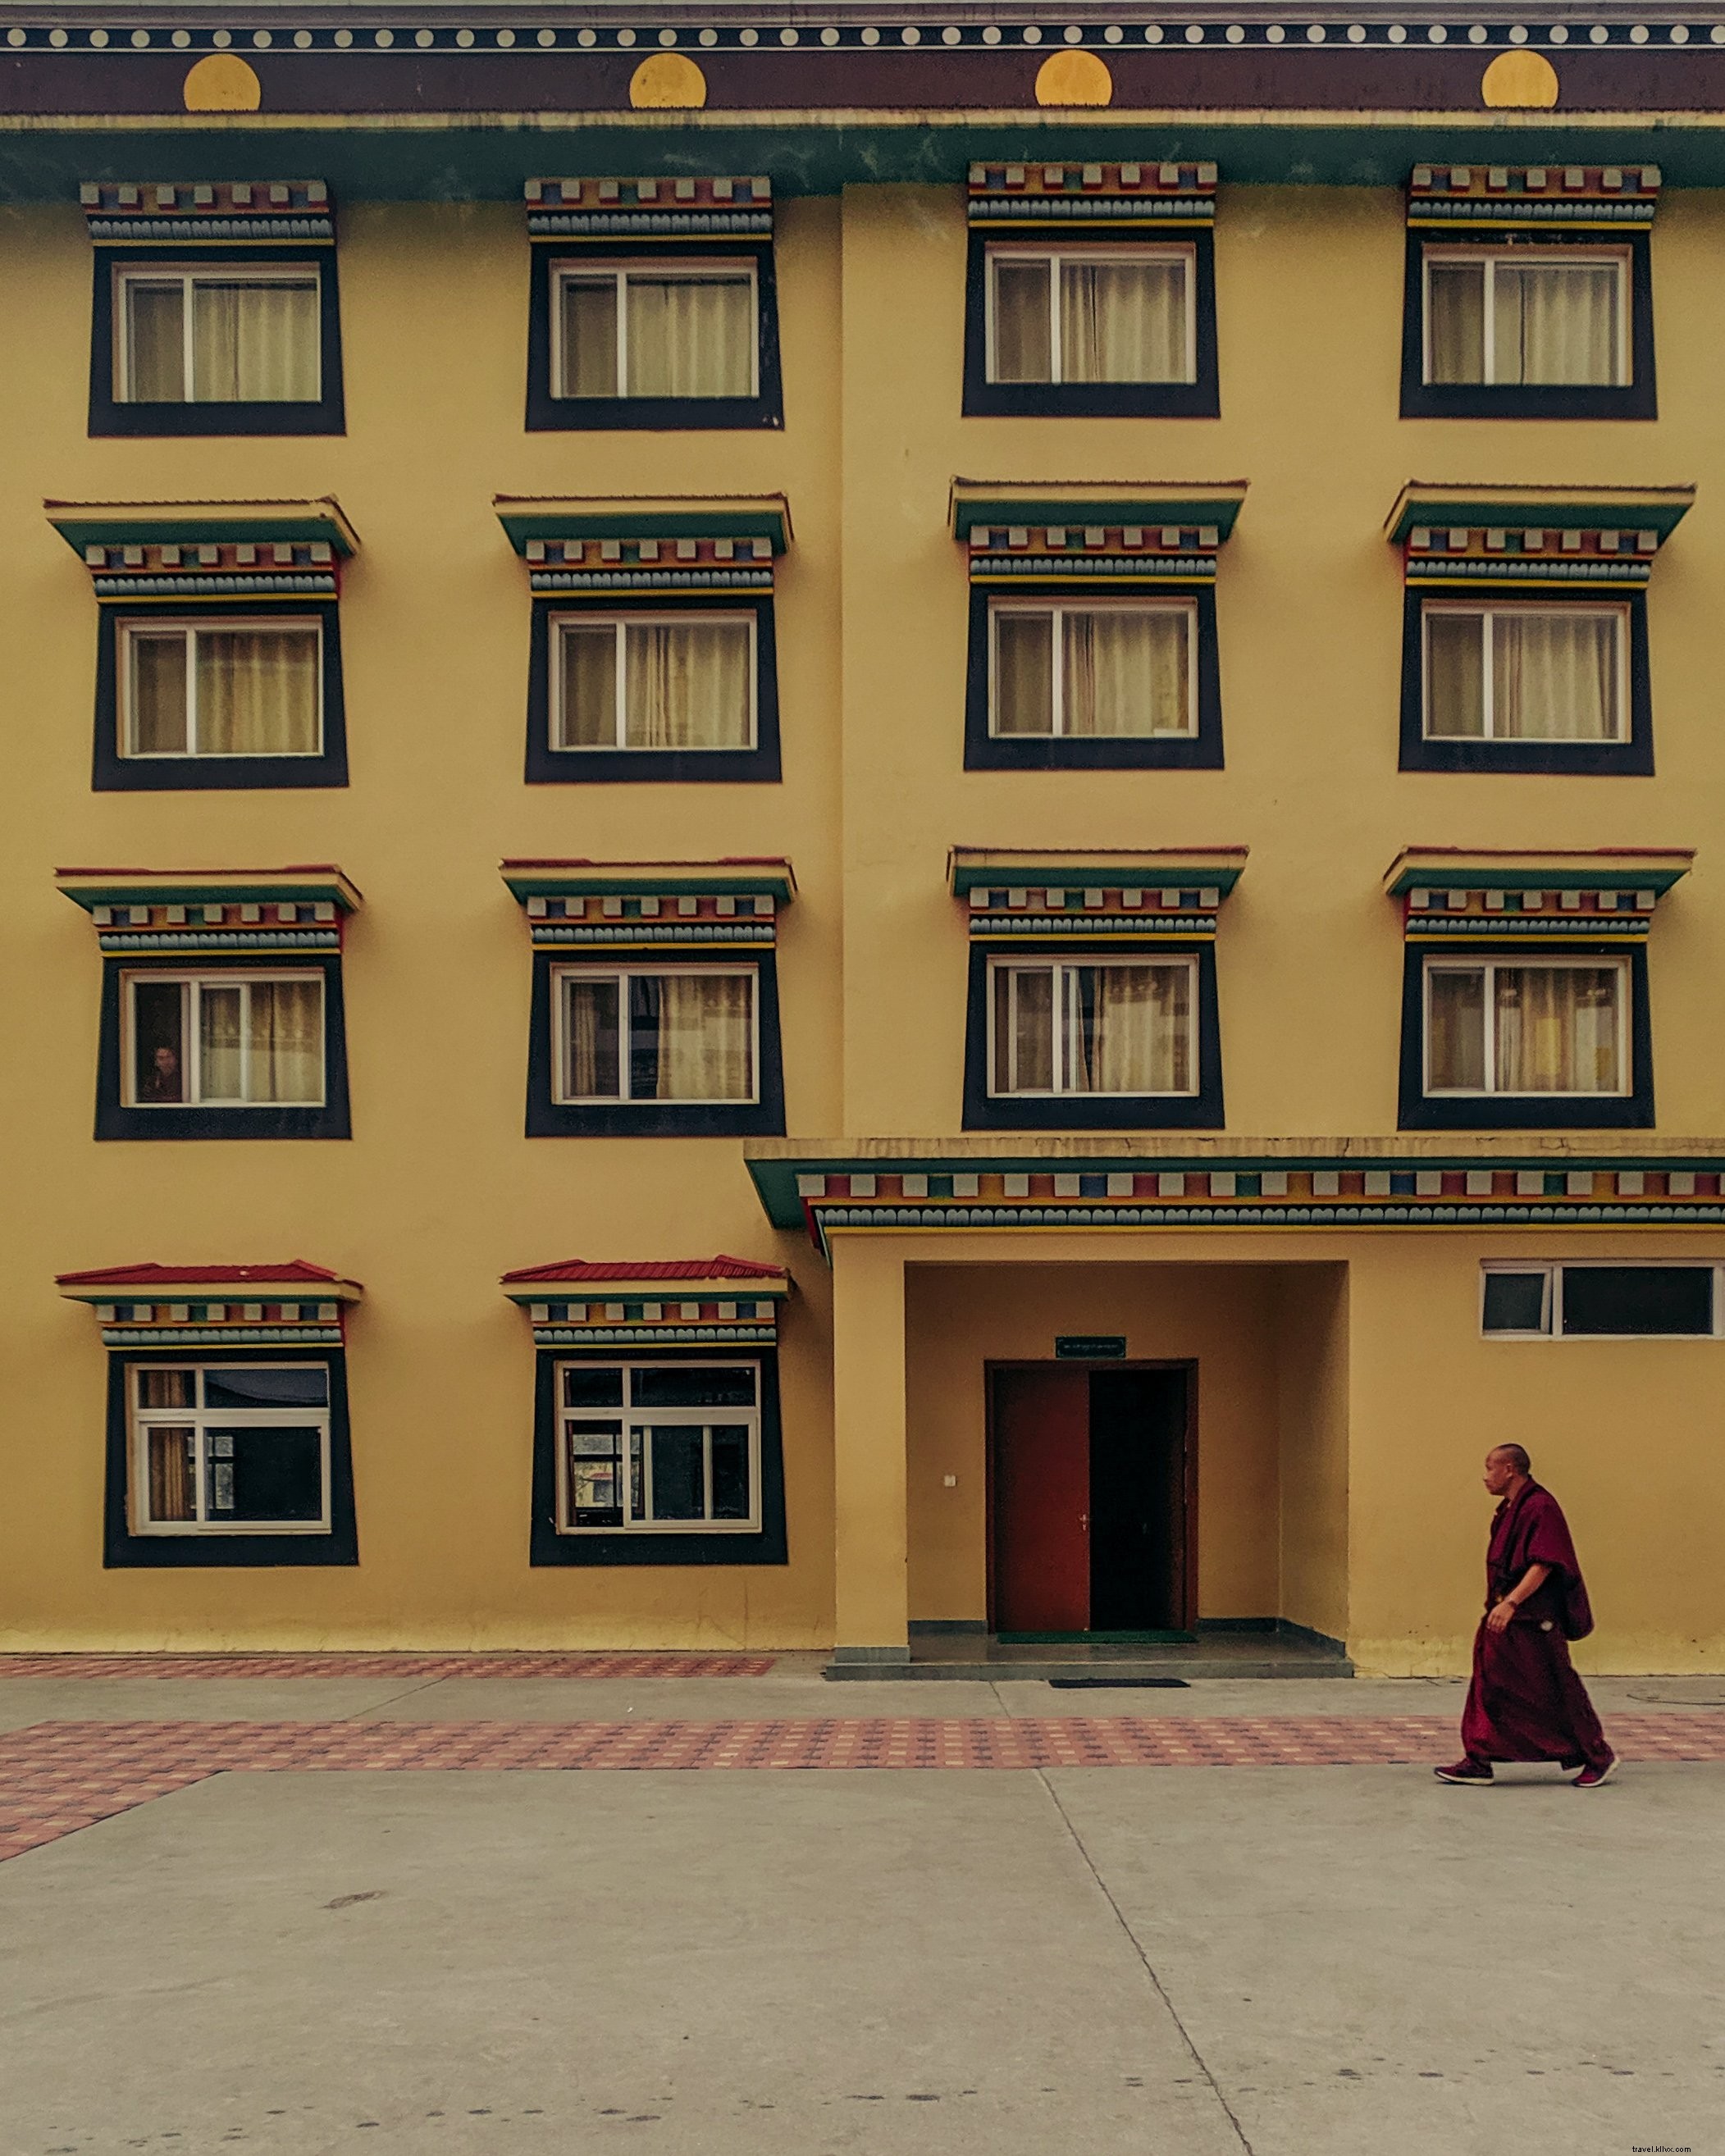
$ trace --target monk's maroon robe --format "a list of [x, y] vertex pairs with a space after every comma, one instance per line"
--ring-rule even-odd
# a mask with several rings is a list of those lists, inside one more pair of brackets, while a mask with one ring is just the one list
[[1468, 1758], [1481, 1762], [1552, 1760], [1604, 1767], [1614, 1756], [1586, 1691], [1571, 1664], [1568, 1642], [1592, 1630], [1591, 1614], [1576, 1553], [1562, 1510], [1549, 1491], [1530, 1481], [1514, 1498], [1502, 1501], [1493, 1518], [1486, 1563], [1488, 1613], [1537, 1563], [1551, 1568], [1548, 1577], [1501, 1633], [1481, 1623], [1476, 1637], [1471, 1680], [1461, 1732]]

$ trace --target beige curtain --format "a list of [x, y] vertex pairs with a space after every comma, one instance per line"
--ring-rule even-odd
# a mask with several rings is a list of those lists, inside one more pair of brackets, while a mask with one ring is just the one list
[[753, 976], [704, 973], [658, 978], [657, 1099], [674, 1101], [744, 1101], [753, 1097], [752, 1046]]
[[1614, 968], [1499, 967], [1494, 975], [1497, 1090], [1507, 1092], [1588, 1094], [1621, 1091], [1618, 1018], [1619, 972]]
[[754, 309], [751, 281], [745, 276], [680, 275], [631, 275], [628, 279], [628, 394], [649, 398], [745, 398], [753, 394]]
[[564, 980], [564, 1097], [572, 1100], [616, 1099], [621, 1095], [619, 1024], [619, 988], [616, 978], [574, 976]]
[[316, 280], [216, 282], [198, 279], [193, 285], [193, 398], [200, 402], [316, 402], [320, 393], [320, 313], [318, 288]]
[[1050, 262], [1005, 259], [992, 259], [993, 307], [991, 379], [1004, 382], [1050, 382], [1053, 377], [1053, 346], [1050, 299]]
[[1077, 966], [1066, 968], [1066, 1091], [1117, 1094], [1170, 1094], [1188, 1091], [1191, 1084], [1191, 969], [1185, 966]]
[[198, 996], [199, 1014], [200, 1080], [198, 1098], [204, 1102], [239, 1102], [244, 1100], [243, 1017], [244, 990], [240, 985], [215, 987], [202, 984]]
[[994, 1091], [998, 1094], [1051, 1092], [1054, 1086], [1054, 971], [1052, 968], [1017, 968], [1001, 967], [994, 971]]
[[1611, 741], [1620, 737], [1618, 615], [1554, 607], [1543, 611], [1495, 614], [1491, 619], [1493, 648], [1493, 734], [1501, 739]]
[[320, 746], [320, 637], [313, 628], [196, 631], [197, 751], [206, 755], [303, 755], [316, 753]]
[[1067, 382], [1170, 382], [1191, 379], [1187, 349], [1185, 261], [1127, 260], [1062, 262], [1060, 299], [1062, 379]]
[[1055, 617], [1051, 612], [1031, 613], [1001, 608], [993, 615], [993, 732], [999, 737], [1050, 736], [1054, 730], [1053, 645]]
[[151, 1427], [147, 1433], [148, 1485], [148, 1520], [153, 1523], [187, 1522], [195, 1518], [194, 1431], [189, 1427]]
[[1427, 973], [1426, 1083], [1428, 1091], [1483, 1092], [1486, 1086], [1485, 1032], [1485, 976], [1483, 968], [1461, 969], [1431, 968]]
[[311, 978], [249, 983], [249, 1024], [250, 1054], [250, 1098], [255, 1101], [315, 1104], [322, 1099], [324, 1074], [322, 983]]
[[1425, 336], [1426, 340], [1425, 381], [1436, 384], [1480, 383], [1485, 380], [1485, 283], [1487, 266], [1482, 259], [1471, 261], [1427, 260], [1426, 268]]
[[187, 637], [183, 630], [161, 634], [129, 633], [129, 734], [126, 752], [135, 755], [184, 753], [188, 747]]
[[1073, 737], [1187, 735], [1194, 730], [1189, 701], [1189, 616], [1184, 608], [1119, 608], [1062, 612], [1064, 732]]
[[561, 676], [557, 747], [562, 748], [612, 748], [618, 746], [617, 698], [617, 627], [607, 622], [591, 624], [564, 624], [560, 636]]
[[1549, 262], [1517, 265], [1501, 260], [1493, 264], [1494, 353], [1493, 380], [1501, 384], [1609, 385], [1619, 381], [1619, 270], [1610, 263], [1562, 265]]
[[558, 395], [567, 398], [610, 398], [618, 395], [618, 286], [614, 275], [588, 279], [565, 276], [560, 283], [562, 346]]
[[752, 737], [751, 683], [752, 629], [747, 621], [688, 621], [629, 624], [626, 630], [625, 688], [625, 742], [630, 748], [747, 748]]
[[122, 285], [128, 363], [123, 392], [118, 381], [116, 390], [131, 402], [180, 402], [185, 400], [184, 356], [184, 285], [179, 279], [157, 284], [129, 278]]
[[1486, 726], [1484, 656], [1485, 616], [1432, 608], [1425, 612], [1425, 730], [1429, 737], [1471, 739], [1484, 737]]

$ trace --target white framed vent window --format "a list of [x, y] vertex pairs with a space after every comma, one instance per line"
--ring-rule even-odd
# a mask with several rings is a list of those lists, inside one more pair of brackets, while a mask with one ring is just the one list
[[141, 1108], [271, 1105], [322, 1106], [326, 1090], [324, 978], [321, 973], [269, 974], [223, 971], [204, 975], [154, 972], [122, 976], [124, 1105]]
[[1624, 387], [1630, 382], [1630, 257], [1627, 249], [1535, 245], [1496, 249], [1427, 248], [1424, 254], [1424, 378], [1427, 384]]
[[213, 621], [136, 620], [119, 624], [119, 751], [125, 758], [285, 757], [318, 757], [323, 751], [323, 631], [319, 621], [265, 619]]
[[316, 265], [200, 268], [156, 264], [115, 270], [115, 401], [123, 403], [316, 403], [322, 398], [321, 274]]
[[322, 1363], [172, 1365], [140, 1363], [131, 1369], [131, 1527], [138, 1535], [316, 1533], [330, 1532], [330, 1375]]
[[987, 381], [1019, 384], [1191, 383], [1196, 381], [1195, 249], [1176, 243], [1157, 245], [990, 246], [985, 252]]
[[760, 1530], [761, 1367], [755, 1362], [656, 1363], [643, 1361], [610, 1365], [572, 1363], [557, 1366], [557, 1517], [560, 1533]]
[[1002, 957], [990, 962], [988, 987], [990, 1092], [998, 1096], [1191, 1096], [1199, 1091], [1197, 1039], [1198, 960], [1194, 956], [1142, 960], [1037, 963]]
[[553, 619], [554, 665], [551, 715], [552, 747], [560, 751], [747, 751], [756, 746], [757, 699], [757, 618], [750, 613], [578, 614]]
[[1655, 1260], [1632, 1263], [1594, 1260], [1575, 1263], [1489, 1261], [1481, 1268], [1481, 1329], [1486, 1337], [1511, 1339], [1693, 1337], [1722, 1337], [1721, 1265], [1717, 1262]]
[[560, 1104], [631, 1103], [753, 1103], [759, 1099], [758, 969], [699, 966], [682, 968], [567, 968], [553, 971], [555, 1100]]
[[1627, 606], [1575, 603], [1492, 605], [1428, 603], [1421, 607], [1424, 733], [1429, 740], [1620, 743], [1630, 731], [1630, 612]]
[[1188, 599], [1117, 600], [1075, 605], [1050, 602], [1001, 600], [989, 606], [989, 732], [999, 738], [1194, 738], [1198, 732], [1196, 604]]
[[1425, 968], [1425, 1090], [1428, 1095], [1448, 1096], [1625, 1096], [1632, 1091], [1629, 1031], [1630, 985], [1627, 959], [1580, 957], [1563, 959], [1426, 960]]
[[755, 263], [744, 259], [643, 260], [554, 265], [552, 293], [552, 394], [560, 398], [746, 399], [758, 397], [758, 297]]

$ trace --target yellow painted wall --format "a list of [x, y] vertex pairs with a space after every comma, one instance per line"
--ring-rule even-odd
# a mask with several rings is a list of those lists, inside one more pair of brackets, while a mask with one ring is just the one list
[[1331, 1638], [1346, 1640], [1350, 1636], [1348, 1592], [1349, 1471], [1348, 1267], [1332, 1265], [1281, 1267], [1275, 1276], [1274, 1306], [1280, 1454], [1279, 1616]]

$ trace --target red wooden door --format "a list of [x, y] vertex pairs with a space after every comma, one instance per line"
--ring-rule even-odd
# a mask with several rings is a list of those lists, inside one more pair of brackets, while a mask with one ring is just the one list
[[1079, 1633], [1090, 1627], [1090, 1550], [1089, 1375], [1086, 1369], [998, 1370], [993, 1375], [994, 1626], [998, 1631]]

